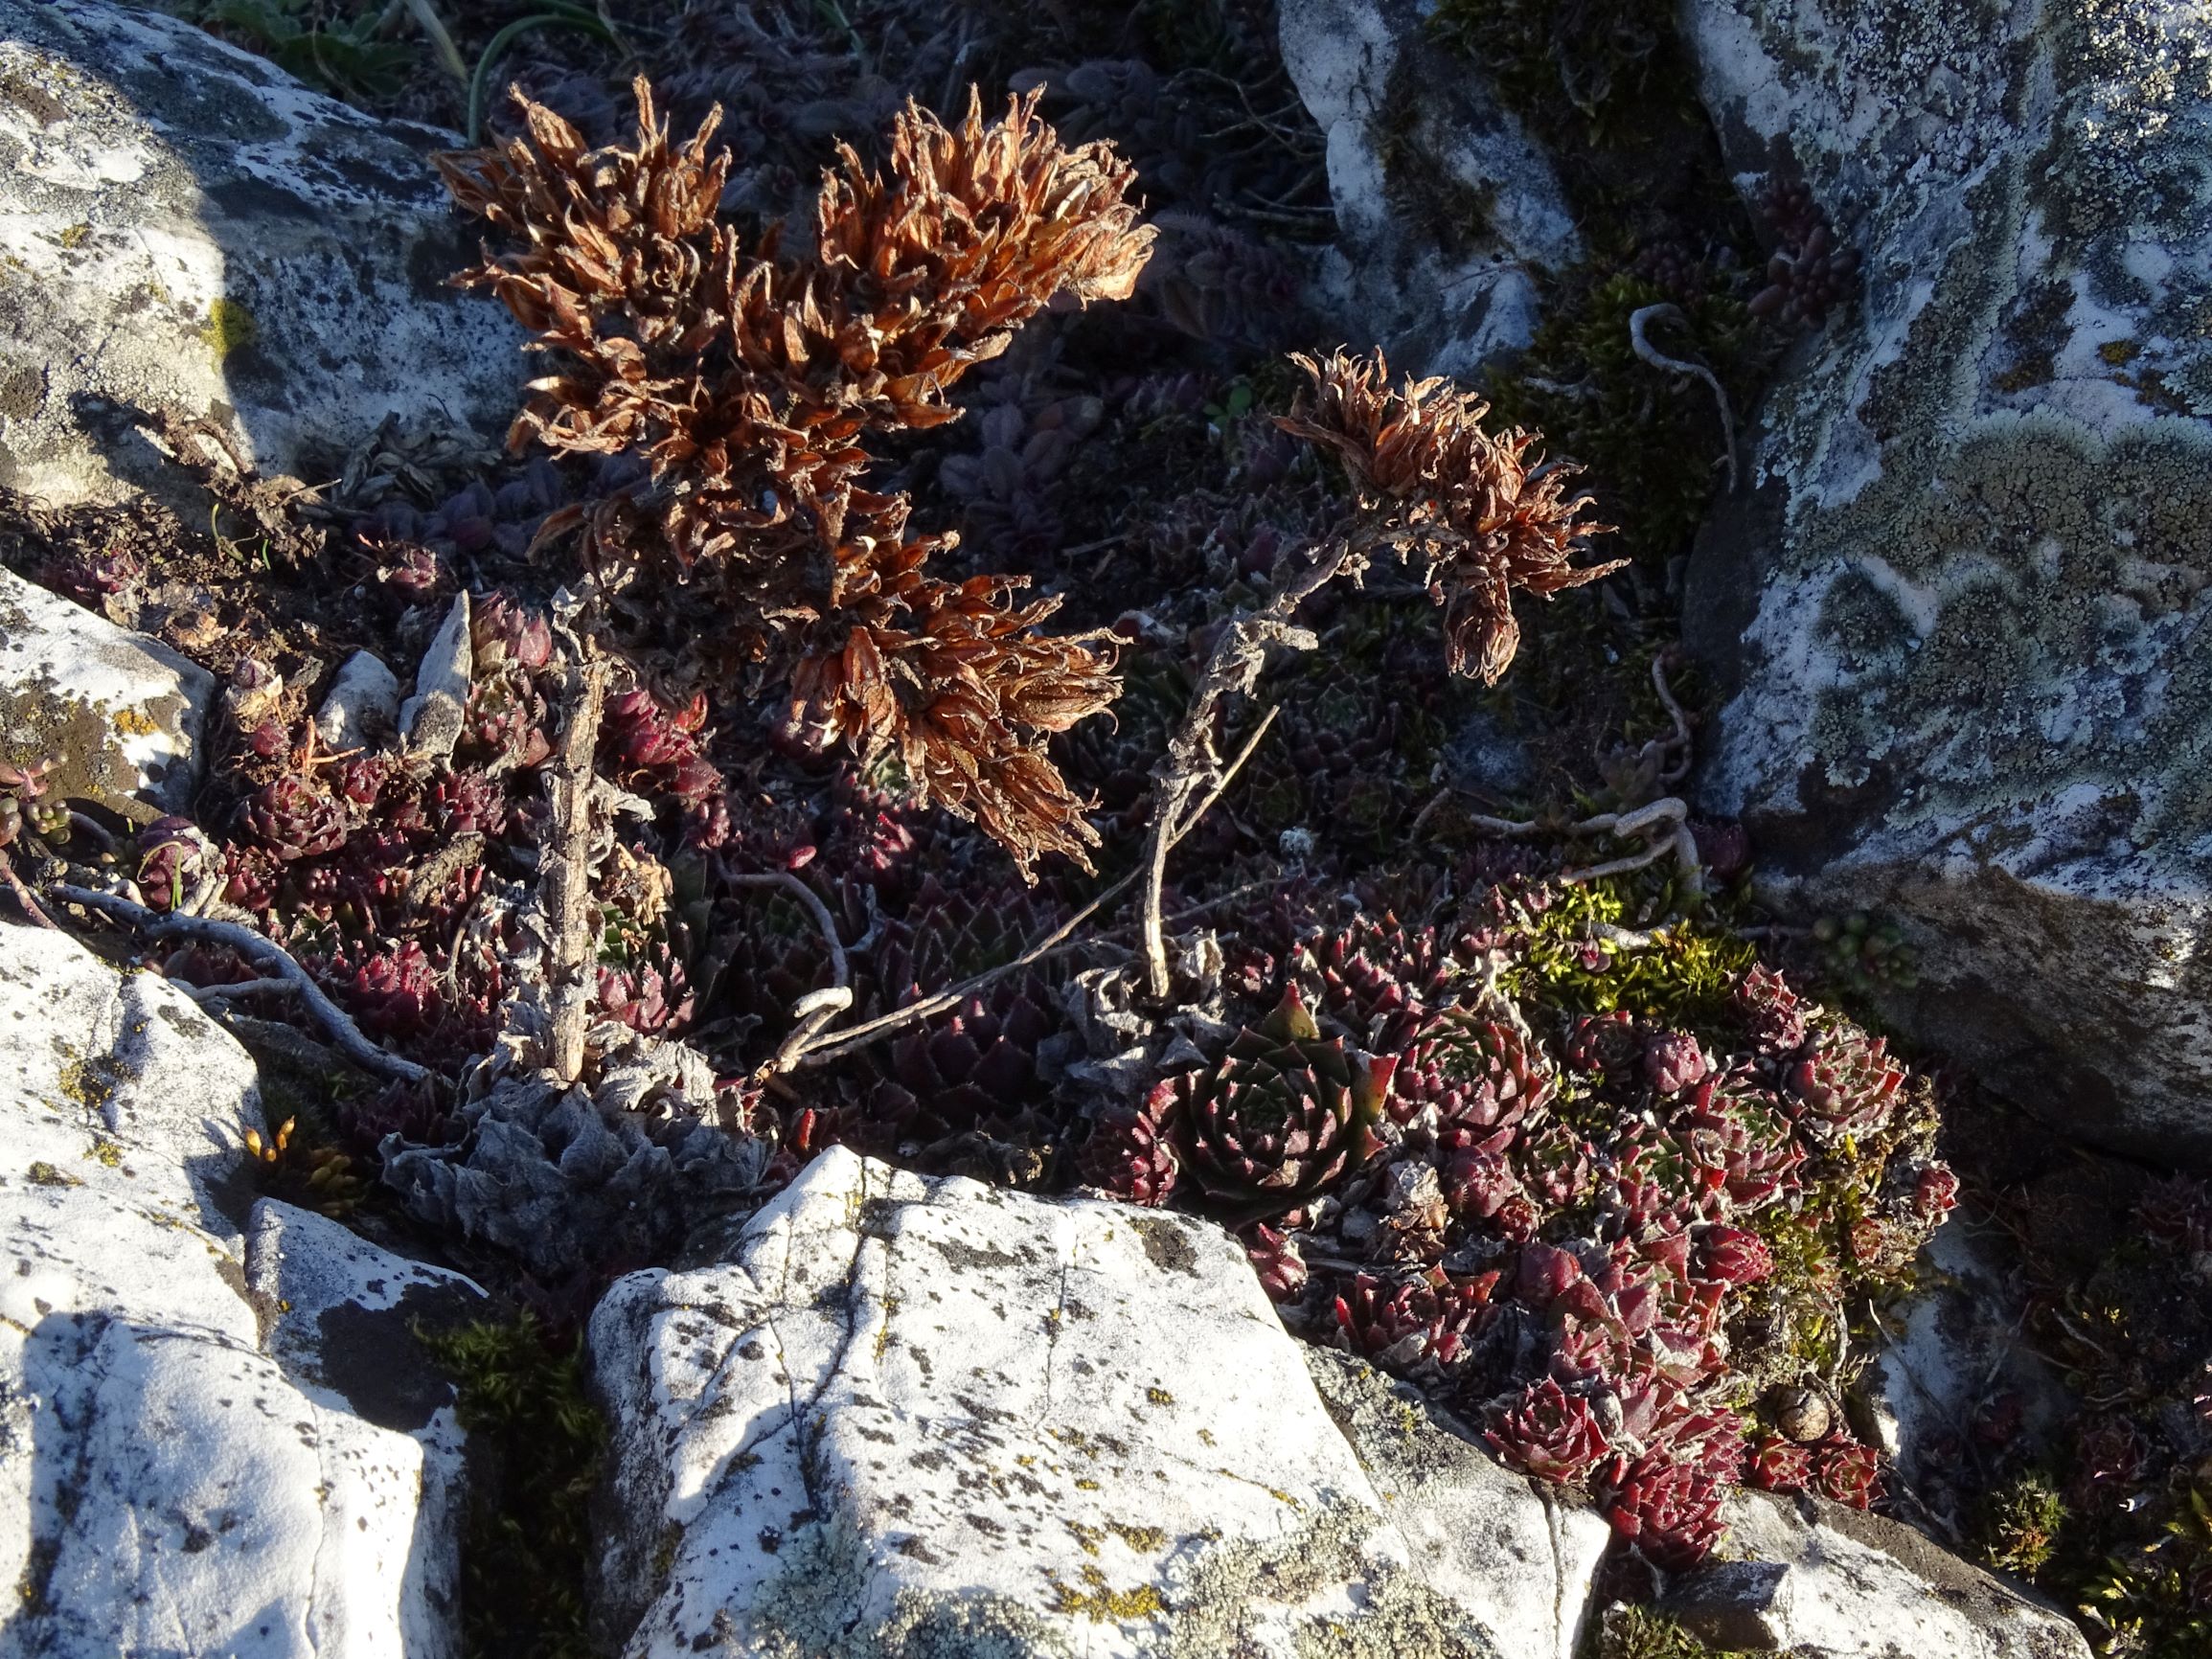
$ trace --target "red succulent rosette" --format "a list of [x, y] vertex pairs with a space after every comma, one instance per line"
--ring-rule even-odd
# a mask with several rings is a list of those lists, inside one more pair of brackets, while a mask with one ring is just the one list
[[1484, 1437], [1509, 1465], [1529, 1475], [1562, 1483], [1578, 1481], [1597, 1466], [1610, 1448], [1587, 1397], [1568, 1393], [1548, 1376], [1525, 1389], [1515, 1401], [1494, 1412]]
[[1633, 1545], [1651, 1563], [1670, 1573], [1697, 1567], [1709, 1554], [1724, 1531], [1719, 1515], [1722, 1487], [1698, 1461], [1681, 1461], [1669, 1451], [1653, 1451], [1630, 1463], [1612, 1486], [1605, 1510], [1616, 1533]]

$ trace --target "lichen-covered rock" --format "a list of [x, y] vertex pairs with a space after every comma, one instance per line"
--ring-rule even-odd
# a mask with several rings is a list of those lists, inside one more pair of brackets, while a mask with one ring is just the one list
[[1663, 1606], [1714, 1648], [1786, 1651], [1809, 1659], [2089, 1659], [2087, 1641], [2070, 1620], [1937, 1548], [1913, 1530], [1882, 1517], [1809, 1496], [1787, 1499], [1741, 1491], [1723, 1509], [1730, 1531], [1724, 1556], [1673, 1583]]
[[1863, 256], [1863, 294], [1803, 348], [1770, 396], [1756, 438], [1757, 484], [1710, 524], [1689, 569], [1686, 625], [1729, 694], [1702, 773], [1704, 806], [1748, 823], [1767, 863], [1810, 909], [1888, 912], [1919, 952], [1919, 989], [1896, 996], [1892, 1015], [2068, 1132], [2132, 1149], [2212, 1154], [2212, 27], [2184, 0], [2082, 0], [2027, 8], [1954, 0], [1900, 9], [1869, 0], [1696, 0], [1684, 10], [1706, 100], [1740, 184], [1800, 177]]
[[[458, 1431], [430, 1381], [394, 1382], [403, 1364], [391, 1352], [370, 1373], [345, 1348], [387, 1295], [422, 1302], [422, 1273], [316, 1219], [266, 1205], [245, 1240], [253, 1193], [241, 1135], [260, 1122], [253, 1061], [187, 1000], [151, 975], [122, 975], [60, 934], [0, 923], [0, 1580], [21, 1597], [0, 1627], [0, 1659], [108, 1659], [123, 1652], [442, 1657], [456, 1652], [454, 1510]], [[350, 1283], [360, 1311], [343, 1312], [335, 1288]]]
[[1594, 1576], [1612, 1531], [1597, 1510], [1568, 1489], [1515, 1474], [1475, 1443], [1471, 1432], [1443, 1427], [1417, 1391], [1349, 1355], [1333, 1350], [1308, 1349], [1308, 1365], [1327, 1409], [1357, 1452], [1429, 1586], [1474, 1611], [1504, 1652], [1524, 1659], [1574, 1659], [1582, 1645]]
[[1582, 257], [1581, 236], [1547, 155], [1499, 102], [1480, 70], [1429, 38], [1425, 7], [1412, 0], [1284, 0], [1279, 12], [1283, 57], [1303, 102], [1325, 135], [1327, 169], [1339, 237], [1325, 256], [1316, 302], [1352, 332], [1354, 348], [1382, 345], [1400, 367], [1425, 374], [1470, 375], [1493, 355], [1527, 346], [1535, 333], [1539, 309], [1534, 269], [1570, 265]]
[[161, 643], [123, 629], [85, 608], [0, 570], [0, 762], [20, 766], [52, 761], [46, 791], [56, 799], [89, 799], [138, 822], [187, 809], [195, 784], [202, 732], [215, 689], [212, 676]]
[[[1547, 1510], [1524, 1481], [1462, 1466], [1428, 1425], [1378, 1424], [1390, 1398], [1373, 1378], [1333, 1376], [1330, 1395], [1353, 1434], [1340, 1433], [1235, 1239], [1207, 1222], [1095, 1200], [1048, 1201], [967, 1181], [900, 1173], [835, 1148], [746, 1226], [734, 1261], [695, 1271], [636, 1273], [611, 1289], [590, 1322], [591, 1375], [611, 1426], [598, 1600], [608, 1642], [639, 1659], [710, 1651], [793, 1658], [1283, 1655], [1519, 1655], [1554, 1652], [1585, 1600], [1591, 1518]], [[1519, 1592], [1493, 1582], [1463, 1598], [1470, 1577], [1540, 1572], [1558, 1599], [1530, 1622]], [[1360, 1449], [1416, 1435], [1363, 1467]]]
[[212, 425], [258, 470], [317, 479], [392, 411], [405, 420], [438, 414], [496, 434], [513, 412], [518, 336], [498, 307], [445, 287], [469, 248], [425, 156], [458, 138], [416, 124], [379, 122], [306, 89], [268, 63], [160, 12], [83, 0], [0, 0], [0, 483], [57, 505], [117, 497], [159, 475], [161, 456], [143, 433], [166, 416]]
[[332, 754], [353, 748], [375, 747], [397, 727], [400, 707], [399, 683], [389, 668], [371, 651], [357, 650], [341, 666], [314, 716], [317, 739]]

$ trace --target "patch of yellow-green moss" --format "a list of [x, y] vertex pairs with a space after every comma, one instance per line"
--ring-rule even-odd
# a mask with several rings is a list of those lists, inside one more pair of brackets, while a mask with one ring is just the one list
[[254, 343], [258, 336], [259, 327], [250, 309], [241, 303], [225, 297], [217, 299], [211, 304], [206, 321], [199, 331], [200, 336], [221, 358]]

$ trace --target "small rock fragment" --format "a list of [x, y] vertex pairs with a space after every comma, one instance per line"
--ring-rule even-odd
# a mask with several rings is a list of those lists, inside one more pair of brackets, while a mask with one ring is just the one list
[[359, 650], [341, 666], [314, 718], [318, 738], [326, 750], [336, 752], [372, 745], [397, 727], [400, 702], [399, 681], [386, 665], [371, 651]]

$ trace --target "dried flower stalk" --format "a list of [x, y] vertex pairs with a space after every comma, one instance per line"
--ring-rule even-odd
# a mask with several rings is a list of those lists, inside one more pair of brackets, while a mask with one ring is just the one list
[[1384, 356], [1353, 357], [1340, 350], [1324, 361], [1293, 355], [1313, 383], [1280, 426], [1334, 451], [1342, 460], [1365, 509], [1380, 518], [1378, 538], [1425, 560], [1431, 597], [1442, 606], [1450, 670], [1494, 684], [1511, 664], [1520, 638], [1510, 602], [1517, 590], [1544, 597], [1592, 581], [1627, 564], [1627, 559], [1578, 568], [1570, 562], [1592, 535], [1614, 528], [1583, 519], [1589, 496], [1566, 494], [1572, 465], [1530, 465], [1526, 454], [1536, 436], [1516, 428], [1494, 434], [1481, 427], [1489, 404], [1437, 376], [1390, 388]]
[[1043, 753], [1046, 737], [1108, 705], [1119, 689], [1099, 637], [1039, 633], [1058, 600], [1020, 601], [1021, 579], [991, 576], [948, 583], [924, 567], [956, 538], [909, 534], [907, 498], [862, 489], [868, 435], [955, 420], [946, 391], [1056, 296], [1114, 300], [1129, 294], [1152, 244], [1128, 197], [1134, 171], [1102, 144], [1068, 149], [1036, 114], [1037, 92], [987, 125], [976, 95], [956, 127], [911, 104], [896, 123], [887, 171], [873, 174], [845, 148], [818, 193], [810, 255], [791, 256], [774, 229], [750, 247], [718, 213], [730, 157], [710, 148], [719, 111], [677, 146], [640, 79], [636, 148], [586, 150], [578, 132], [551, 111], [518, 97], [527, 131], [501, 148], [439, 158], [453, 195], [517, 241], [461, 279], [494, 293], [562, 367], [533, 382], [510, 441], [581, 453], [635, 452], [650, 465], [646, 481], [548, 525], [582, 529], [585, 555], [609, 587], [701, 585], [720, 608], [737, 652], [789, 678], [791, 731], [816, 745], [841, 741], [865, 759], [896, 752], [919, 794], [974, 821], [1012, 852], [1024, 873], [1048, 851], [1083, 858], [1096, 837], [1076, 796]]

